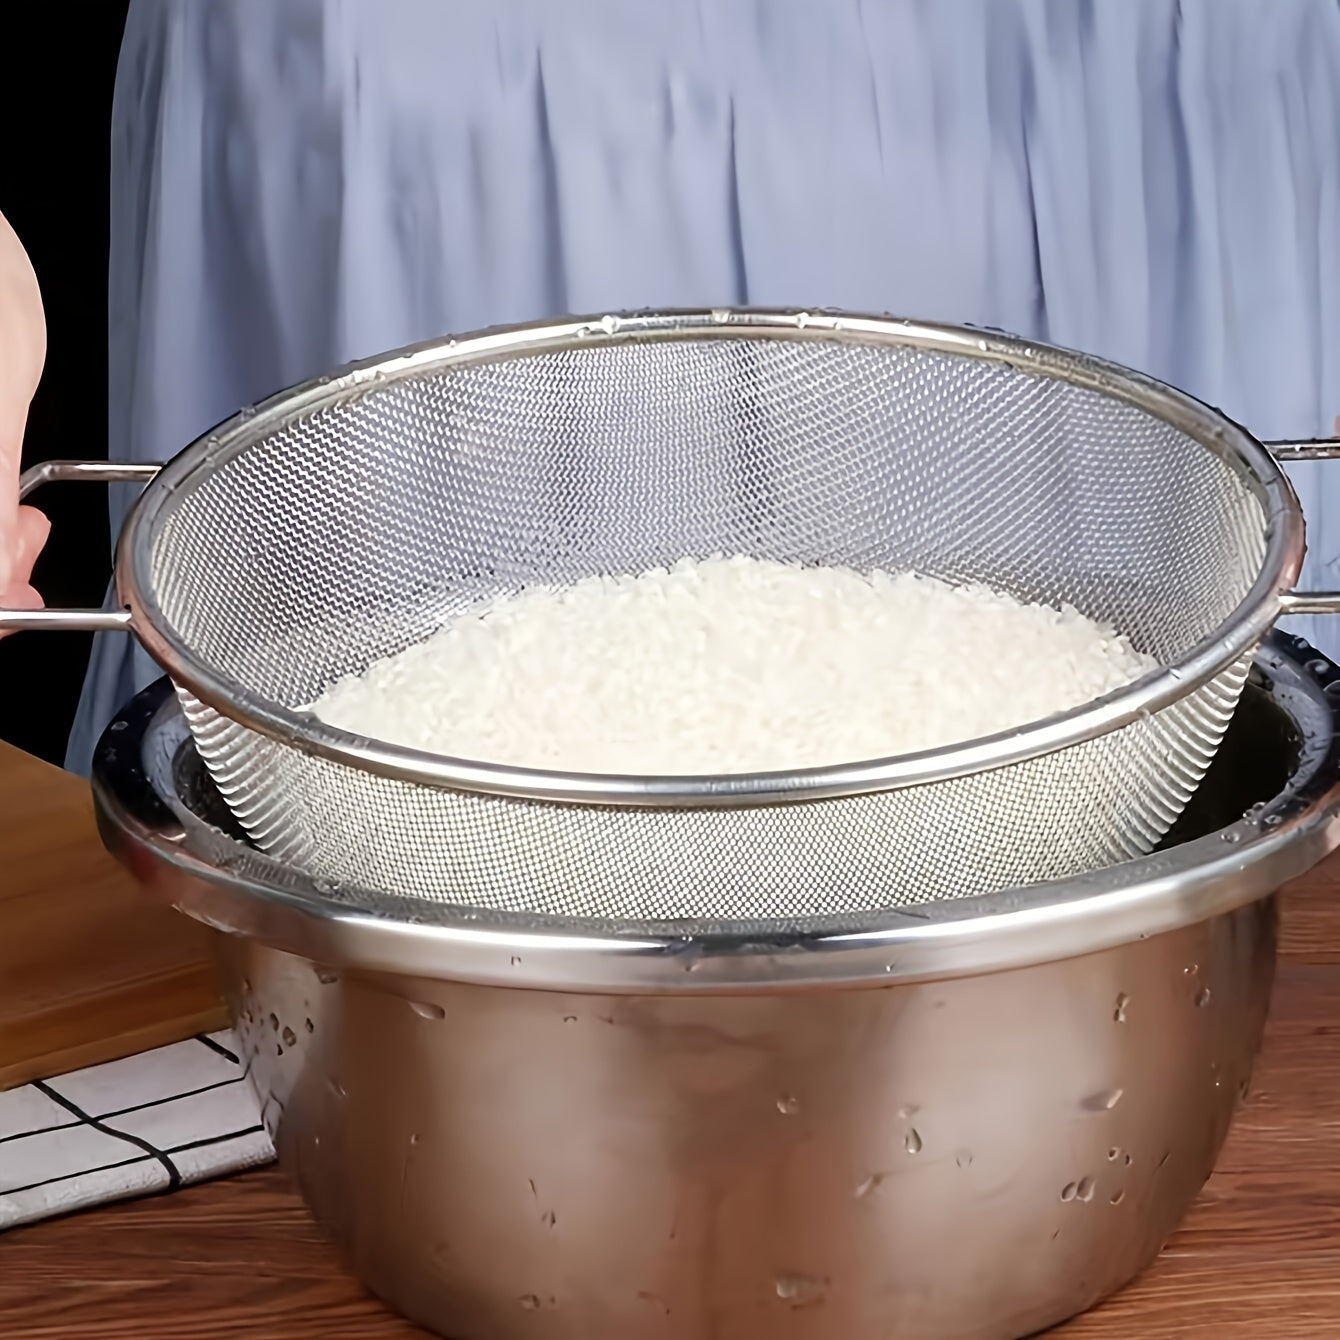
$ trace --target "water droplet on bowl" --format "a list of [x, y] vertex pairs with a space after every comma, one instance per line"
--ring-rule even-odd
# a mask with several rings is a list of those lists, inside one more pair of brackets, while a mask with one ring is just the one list
[[296, 1045], [297, 1037], [293, 1030], [286, 1025], [283, 1029], [281, 1035], [283, 1043], [287, 1048]]
[[911, 1155], [919, 1154], [922, 1150], [923, 1146], [922, 1138], [917, 1130], [914, 1128], [908, 1131], [904, 1139], [904, 1146], [907, 1153]]
[[821, 1302], [825, 1295], [825, 1287], [822, 1282], [806, 1275], [795, 1273], [784, 1273], [776, 1276], [775, 1287], [777, 1297], [793, 1307], [803, 1307]]
[[1120, 1151], [1118, 1147], [1113, 1147], [1108, 1150], [1107, 1157], [1109, 1161], [1115, 1161], [1120, 1155]]
[[964, 1150], [957, 1152], [955, 1160], [957, 1166], [961, 1169], [965, 1169], [971, 1166], [973, 1162], [973, 1156], [970, 1151]]
[[441, 1020], [446, 1016], [443, 1008], [435, 1003], [414, 1001], [410, 1003], [411, 1009], [422, 1018], [429, 1020]]
[[873, 1191], [878, 1189], [884, 1180], [886, 1174], [876, 1173], [869, 1176], [857, 1186], [854, 1194], [856, 1199], [862, 1199]]
[[1115, 1206], [1121, 1204], [1125, 1197], [1125, 1189], [1118, 1189], [1110, 1198], [1110, 1203]]
[[1087, 1203], [1091, 1202], [1095, 1193], [1095, 1183], [1091, 1177], [1086, 1176], [1079, 1181], [1076, 1190], [1076, 1198], [1082, 1202]]
[[541, 1301], [537, 1295], [530, 1294], [520, 1296], [518, 1301], [523, 1310], [531, 1311], [540, 1309]]
[[1116, 999], [1114, 1014], [1114, 1021], [1118, 1023], [1123, 1023], [1127, 1021], [1127, 1011], [1130, 1001], [1130, 995], [1124, 992], [1119, 994]]
[[1089, 1111], [1109, 1111], [1115, 1108], [1124, 1096], [1124, 1089], [1119, 1087], [1089, 1095], [1083, 1100], [1082, 1107]]
[[781, 1114], [790, 1116], [798, 1113], [800, 1109], [800, 1103], [793, 1095], [785, 1094], [779, 1097], [776, 1103], [777, 1109]]
[[1195, 995], [1195, 1004], [1197, 1008], [1205, 1008], [1211, 1003], [1211, 991], [1209, 987], [1204, 987]]
[[1078, 1182], [1070, 1182], [1064, 1186], [1060, 1194], [1060, 1199], [1063, 1203], [1067, 1203], [1071, 1202], [1075, 1199], [1078, 1192]]

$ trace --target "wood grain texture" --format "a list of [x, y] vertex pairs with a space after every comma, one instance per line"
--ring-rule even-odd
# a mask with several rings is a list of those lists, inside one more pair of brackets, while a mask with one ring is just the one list
[[0, 742], [0, 1089], [130, 1054], [228, 1024], [212, 962], [209, 932], [183, 917], [149, 903], [103, 847], [97, 833], [88, 783]]
[[[1051, 1333], [1063, 1340], [1260, 1340], [1331, 1340], [1340, 1335], [1340, 856], [1287, 893], [1282, 930], [1284, 946], [1272, 1014], [1252, 1093], [1237, 1120], [1215, 1174], [1183, 1228], [1144, 1277], [1107, 1304]], [[425, 1336], [369, 1298], [342, 1268], [281, 1173], [269, 1169], [162, 1198], [109, 1208], [12, 1232], [0, 1241], [0, 1332], [9, 1340], [66, 1340], [93, 1335], [113, 1340], [346, 1340], [405, 1340]]]

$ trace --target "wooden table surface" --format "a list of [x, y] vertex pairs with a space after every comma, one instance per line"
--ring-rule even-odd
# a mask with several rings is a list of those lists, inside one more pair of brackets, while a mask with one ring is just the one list
[[127, 874], [105, 850], [97, 834], [90, 791], [84, 781], [0, 742], [0, 1089], [139, 1052], [228, 1024], [212, 961], [209, 933], [202, 927], [145, 899]]
[[[1145, 1276], [1099, 1309], [1052, 1332], [1064, 1340], [1317, 1339], [1340, 1337], [1340, 855], [1286, 893], [1280, 967], [1272, 1014], [1257, 1075], [1212, 1179], [1184, 1226]], [[243, 1337], [279, 1340], [403, 1340], [425, 1334], [393, 1316], [359, 1288], [321, 1238], [283, 1174], [269, 1170], [160, 1197], [15, 1230], [0, 1238], [0, 1334], [7, 1340], [69, 1340], [95, 1336], [111, 1340], [224, 1340]]]

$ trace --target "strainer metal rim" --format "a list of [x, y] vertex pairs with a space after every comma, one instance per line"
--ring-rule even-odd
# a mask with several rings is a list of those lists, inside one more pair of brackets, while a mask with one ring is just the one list
[[[1304, 549], [1304, 520], [1297, 497], [1275, 459], [1251, 434], [1215, 409], [1151, 377], [1092, 356], [983, 329], [845, 312], [720, 308], [615, 314], [511, 326], [410, 346], [302, 383], [234, 415], [184, 449], [147, 486], [122, 529], [116, 564], [117, 589], [138, 639], [178, 686], [235, 722], [301, 751], [382, 776], [435, 788], [554, 803], [657, 808], [741, 807], [818, 800], [901, 789], [1008, 766], [1099, 737], [1184, 698], [1253, 650], [1279, 617], [1300, 573]], [[266, 698], [207, 663], [178, 636], [153, 595], [151, 568], [154, 531], [174, 502], [263, 435], [384, 385], [452, 367], [571, 349], [653, 341], [734, 338], [832, 341], [908, 347], [995, 362], [1089, 388], [1144, 410], [1175, 427], [1238, 472], [1255, 492], [1266, 514], [1265, 551], [1258, 575], [1234, 611], [1184, 657], [1088, 704], [1014, 730], [917, 753], [786, 772], [671, 777], [585, 774], [502, 765], [440, 755], [357, 736]]]

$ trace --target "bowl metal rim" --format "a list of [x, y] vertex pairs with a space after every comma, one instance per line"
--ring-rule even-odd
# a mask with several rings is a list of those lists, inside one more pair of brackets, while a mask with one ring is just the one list
[[673, 926], [613, 929], [595, 923], [446, 911], [431, 920], [413, 920], [411, 899], [402, 900], [399, 913], [375, 914], [341, 900], [360, 891], [331, 888], [215, 831], [184, 826], [144, 761], [148, 741], [171, 724], [184, 741], [186, 727], [166, 679], [138, 697], [107, 730], [94, 763], [93, 794], [103, 839], [153, 896], [218, 930], [246, 936], [333, 968], [519, 988], [606, 993], [726, 993], [890, 985], [1002, 971], [1101, 951], [1209, 919], [1271, 895], [1340, 846], [1340, 694], [1324, 693], [1315, 666], [1340, 686], [1340, 672], [1297, 639], [1276, 635], [1257, 657], [1270, 675], [1290, 677], [1324, 707], [1330, 727], [1311, 741], [1313, 763], [1305, 779], [1235, 823], [1164, 851], [1087, 874], [999, 893], [873, 915], [840, 930], [678, 932]]

